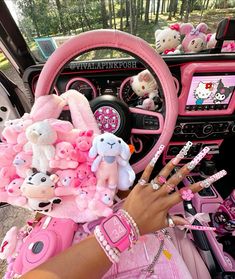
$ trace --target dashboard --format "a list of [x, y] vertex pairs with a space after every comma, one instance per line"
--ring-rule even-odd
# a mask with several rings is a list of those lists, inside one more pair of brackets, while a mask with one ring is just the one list
[[[219, 152], [219, 147], [225, 138], [230, 137], [235, 135], [235, 117], [234, 113], [235, 105], [235, 61], [198, 61], [197, 56], [191, 59], [187, 57], [188, 61], [184, 61], [170, 58], [165, 60], [172, 74], [175, 83], [178, 96], [178, 100], [179, 112], [177, 121], [171, 141], [164, 155], [165, 162], [172, 158], [179, 150], [185, 141], [189, 140], [193, 141], [198, 148], [188, 156], [190, 160], [205, 144], [209, 144], [211, 147], [210, 157]], [[54, 93], [59, 95], [70, 89], [74, 89], [82, 93], [92, 103], [97, 97], [104, 96], [114, 96], [131, 109], [135, 108], [141, 100], [133, 91], [130, 84], [130, 78], [146, 68], [140, 61], [133, 58], [124, 58], [122, 59], [102, 60], [78, 62], [76, 61], [71, 62], [63, 69], [54, 86]], [[127, 120], [135, 126], [132, 130], [132, 135], [126, 135], [125, 139], [135, 146], [135, 154], [131, 157], [132, 163], [137, 159], [138, 153], [147, 154], [149, 150], [156, 142], [157, 138], [154, 131], [159, 129], [160, 124], [151, 114], [145, 112], [145, 117], [139, 121], [131, 119], [127, 112], [126, 116]], [[30, 92], [34, 93], [39, 75], [43, 65], [37, 65], [28, 68], [24, 74], [23, 79]], [[161, 109], [164, 104], [164, 98], [160, 89], [156, 112], [161, 112]], [[60, 119], [69, 119], [68, 112], [64, 112]], [[142, 128], [143, 133], [135, 133], [139, 128]], [[107, 125], [113, 125], [111, 119]], [[199, 95], [204, 91], [205, 96]]]

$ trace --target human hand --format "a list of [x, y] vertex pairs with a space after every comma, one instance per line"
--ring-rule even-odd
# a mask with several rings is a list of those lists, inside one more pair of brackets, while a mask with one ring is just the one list
[[[132, 216], [138, 227], [141, 235], [154, 232], [161, 229], [170, 226], [169, 222], [173, 223], [172, 225], [186, 225], [190, 223], [183, 218], [178, 216], [169, 216], [168, 211], [175, 205], [181, 202], [185, 197], [182, 198], [182, 192], [177, 190], [173, 193], [170, 192], [181, 182], [209, 151], [208, 147], [204, 148], [193, 160], [180, 168], [175, 174], [168, 178], [169, 175], [179, 162], [186, 154], [191, 145], [188, 142], [178, 155], [166, 164], [166, 165], [153, 180], [149, 183], [150, 176], [153, 170], [156, 158], [149, 163], [143, 173], [139, 181], [126, 199], [123, 205], [123, 209], [127, 211]], [[224, 170], [202, 181], [190, 185], [188, 189], [190, 194], [198, 192], [226, 174]], [[155, 156], [159, 157], [164, 147], [159, 150]]]

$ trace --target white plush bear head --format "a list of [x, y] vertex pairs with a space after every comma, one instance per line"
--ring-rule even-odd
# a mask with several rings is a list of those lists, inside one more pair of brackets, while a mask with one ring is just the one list
[[53, 144], [57, 139], [57, 132], [68, 132], [73, 129], [73, 125], [69, 122], [55, 119], [47, 119], [49, 120], [40, 121], [33, 124], [29, 126], [26, 130], [26, 136], [29, 142], [40, 145], [51, 144]]
[[111, 133], [105, 133], [95, 137], [93, 141], [92, 146], [89, 152], [89, 156], [92, 158], [96, 157], [97, 155], [106, 156], [120, 156], [125, 160], [129, 160], [130, 156], [130, 150], [128, 145], [120, 138]]
[[180, 44], [181, 37], [180, 36], [180, 25], [178, 24], [175, 24], [171, 25], [167, 28], [163, 30], [156, 30], [155, 33], [155, 39], [156, 49], [158, 53], [164, 53], [165, 51], [169, 52], [168, 51], [174, 52], [174, 51]]
[[157, 93], [157, 83], [155, 79], [151, 73], [150, 74], [149, 70], [144, 70], [139, 73], [139, 74], [132, 77], [131, 76], [130, 82], [132, 89], [139, 97], [148, 97], [150, 93], [156, 91], [156, 95]]

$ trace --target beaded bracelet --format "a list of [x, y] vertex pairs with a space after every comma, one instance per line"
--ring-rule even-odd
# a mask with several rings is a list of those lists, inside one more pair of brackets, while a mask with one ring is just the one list
[[94, 232], [94, 236], [95, 234], [96, 239], [107, 256], [112, 263], [118, 263], [119, 261], [120, 253], [117, 249], [113, 248], [109, 245], [105, 239], [104, 235], [101, 232], [98, 225], [97, 227], [96, 225]]
[[139, 229], [136, 223], [132, 217], [126, 210], [122, 209], [120, 209], [117, 213], [124, 217], [129, 224], [131, 228], [131, 233], [130, 238], [131, 236], [131, 242], [135, 242], [139, 239], [140, 235]]

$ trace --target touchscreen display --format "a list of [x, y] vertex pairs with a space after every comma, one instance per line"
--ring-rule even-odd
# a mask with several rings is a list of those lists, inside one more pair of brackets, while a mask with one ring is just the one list
[[202, 73], [193, 75], [186, 104], [186, 109], [191, 111], [196, 110], [218, 110], [216, 109], [222, 110], [228, 108], [229, 102], [235, 89], [235, 73], [227, 74], [214, 75], [208, 74], [200, 74]]

